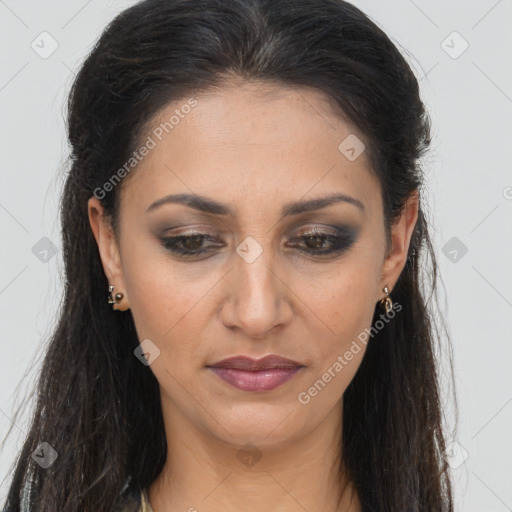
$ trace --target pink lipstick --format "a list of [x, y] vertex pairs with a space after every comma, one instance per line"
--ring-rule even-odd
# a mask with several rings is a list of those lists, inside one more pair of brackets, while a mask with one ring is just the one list
[[292, 360], [275, 355], [270, 355], [257, 360], [244, 356], [237, 356], [225, 359], [207, 367], [220, 378], [226, 382], [239, 389], [246, 391], [269, 391], [274, 389], [291, 379], [304, 366]]

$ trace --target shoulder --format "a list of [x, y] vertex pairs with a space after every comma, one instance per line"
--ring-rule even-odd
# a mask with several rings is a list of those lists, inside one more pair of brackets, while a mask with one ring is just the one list
[[112, 512], [139, 512], [141, 505], [141, 491], [138, 489], [129, 489], [120, 495], [118, 501], [115, 506], [112, 510]]

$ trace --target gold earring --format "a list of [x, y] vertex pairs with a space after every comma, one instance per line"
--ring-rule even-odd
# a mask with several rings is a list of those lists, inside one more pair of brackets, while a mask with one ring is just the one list
[[114, 286], [110, 285], [109, 286], [108, 303], [111, 304], [115, 304], [120, 302], [124, 296], [123, 294], [119, 292], [115, 294], [115, 300], [111, 293], [114, 291]]
[[385, 297], [380, 300], [381, 307], [383, 307], [384, 308], [386, 313], [388, 313], [392, 310], [393, 304], [393, 302], [389, 295], [389, 291], [387, 286], [382, 290], [386, 293], [386, 297]]

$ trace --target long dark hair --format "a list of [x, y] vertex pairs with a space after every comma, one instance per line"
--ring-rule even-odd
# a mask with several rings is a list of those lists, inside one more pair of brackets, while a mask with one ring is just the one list
[[[451, 483], [447, 464], [439, 368], [441, 348], [448, 348], [449, 369], [453, 368], [449, 338], [441, 336], [444, 323], [435, 306], [437, 267], [423, 202], [423, 171], [418, 163], [430, 144], [430, 121], [420, 97], [418, 82], [406, 60], [382, 30], [355, 6], [341, 0], [145, 0], [124, 11], [110, 23], [84, 63], [73, 84], [68, 103], [68, 130], [71, 152], [61, 205], [65, 290], [57, 326], [51, 338], [38, 381], [37, 401], [29, 433], [15, 465], [6, 505], [7, 511], [19, 511], [22, 491], [31, 510], [41, 512], [70, 511], [111, 511], [122, 489], [147, 487], [157, 476], [165, 463], [167, 449], [157, 379], [132, 353], [139, 343], [131, 313], [115, 311], [106, 302], [108, 284], [88, 219], [87, 202], [97, 188], [105, 184], [145, 138], [147, 122], [169, 102], [215, 87], [232, 77], [325, 92], [366, 137], [372, 169], [381, 185], [386, 233], [399, 217], [411, 192], [420, 191], [419, 215], [404, 269], [391, 294], [403, 310], [369, 341], [361, 366], [344, 394], [342, 457], [365, 512], [453, 511]], [[44, 469], [30, 456], [42, 442], [48, 442], [58, 454], [57, 462]], [[121, 185], [106, 193], [101, 201], [116, 230]], [[376, 306], [374, 323], [381, 313]]]

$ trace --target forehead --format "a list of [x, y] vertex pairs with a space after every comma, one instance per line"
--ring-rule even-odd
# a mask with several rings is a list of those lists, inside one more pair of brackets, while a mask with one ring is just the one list
[[[364, 135], [345, 119], [330, 97], [314, 89], [296, 88], [257, 83], [227, 85], [169, 103], [149, 122], [141, 136], [142, 143], [151, 140], [149, 149], [129, 178], [123, 201], [135, 201], [143, 208], [165, 194], [180, 192], [202, 194], [228, 201], [237, 210], [256, 201], [263, 209], [307, 196], [315, 197], [325, 193], [339, 192], [355, 196], [370, 210], [372, 205], [379, 207], [380, 189], [376, 178], [371, 170], [364, 146]], [[347, 146], [355, 146], [356, 153], [346, 153]]]

